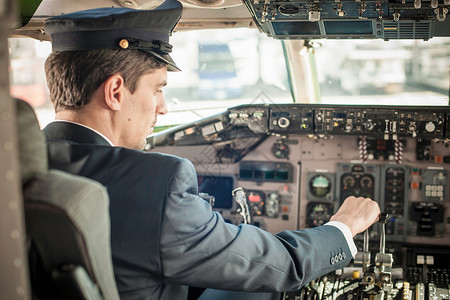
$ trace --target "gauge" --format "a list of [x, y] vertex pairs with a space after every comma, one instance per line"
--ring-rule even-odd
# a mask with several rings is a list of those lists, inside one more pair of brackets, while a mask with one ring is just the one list
[[309, 185], [310, 193], [316, 197], [321, 198], [325, 196], [330, 192], [331, 188], [331, 182], [329, 178], [323, 175], [319, 175], [312, 177], [309, 183]]
[[352, 175], [349, 175], [345, 176], [342, 180], [342, 184], [343, 182], [344, 189], [349, 189], [347, 188], [351, 187], [355, 186], [355, 181], [356, 183], [355, 177]]
[[283, 141], [278, 141], [273, 145], [272, 150], [272, 152], [275, 157], [281, 159], [287, 159], [289, 155], [289, 148], [287, 144]]
[[313, 227], [320, 226], [324, 224], [329, 221], [329, 220], [333, 214], [333, 205], [329, 203], [309, 203], [307, 207], [307, 226], [309, 227]]
[[262, 191], [252, 190], [248, 190], [247, 193], [247, 199], [253, 216], [260, 216], [264, 215], [265, 209], [265, 193]]
[[369, 175], [365, 175], [361, 177], [360, 182], [360, 186], [364, 188], [369, 188], [373, 186], [373, 176]]

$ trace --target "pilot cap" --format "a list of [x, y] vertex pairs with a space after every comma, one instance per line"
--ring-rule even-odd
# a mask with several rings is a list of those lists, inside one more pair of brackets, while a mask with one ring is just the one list
[[173, 47], [169, 43], [169, 37], [181, 17], [182, 11], [182, 4], [176, 0], [167, 0], [154, 10], [140, 10], [125, 8], [106, 7], [81, 11], [48, 18], [45, 23], [45, 32], [51, 35], [53, 52], [62, 51], [103, 49], [137, 49], [151, 55], [168, 64], [168, 71], [181, 70], [169, 55]]

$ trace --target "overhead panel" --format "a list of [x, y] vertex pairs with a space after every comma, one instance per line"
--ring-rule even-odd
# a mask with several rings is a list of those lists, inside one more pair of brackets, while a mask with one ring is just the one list
[[320, 38], [343, 39], [402, 39], [420, 39], [427, 40], [435, 36], [450, 36], [450, 21], [446, 18], [450, 5], [450, 0], [433, 0], [429, 1], [411, 0], [364, 1], [360, 0], [349, 1], [339, 0], [332, 1], [314, 0], [275, 1], [271, 0], [243, 0], [259, 28], [269, 36], [279, 39], [316, 39]]

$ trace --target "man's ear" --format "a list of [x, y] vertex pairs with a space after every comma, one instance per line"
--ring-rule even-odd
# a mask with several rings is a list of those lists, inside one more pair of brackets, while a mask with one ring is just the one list
[[120, 110], [123, 103], [124, 91], [126, 88], [124, 84], [124, 80], [122, 76], [118, 74], [116, 74], [109, 77], [104, 83], [104, 87], [105, 103], [111, 110], [115, 111]]

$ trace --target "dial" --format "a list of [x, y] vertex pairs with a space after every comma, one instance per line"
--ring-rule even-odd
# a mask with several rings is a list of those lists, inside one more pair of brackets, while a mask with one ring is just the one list
[[350, 187], [354, 187], [356, 181], [354, 176], [352, 175], [346, 175], [342, 180], [342, 184], [343, 182], [344, 189], [348, 189]]
[[308, 227], [315, 227], [320, 226], [324, 224], [329, 221], [329, 220], [333, 214], [333, 205], [329, 203], [309, 203], [307, 209], [307, 218], [306, 222]]
[[361, 177], [360, 182], [360, 186], [364, 188], [371, 188], [373, 185], [373, 176], [367, 175], [365, 175]]
[[253, 190], [248, 190], [246, 194], [247, 194], [247, 199], [253, 216], [260, 216], [264, 215], [265, 211], [265, 193], [261, 191]]
[[272, 152], [275, 157], [281, 159], [287, 159], [289, 155], [289, 148], [287, 144], [283, 141], [279, 141], [275, 143], [274, 144], [272, 148]]
[[310, 193], [316, 197], [321, 198], [325, 196], [330, 192], [331, 188], [331, 182], [329, 178], [323, 175], [319, 175], [312, 177], [309, 183], [309, 185]]
[[290, 121], [289, 119], [285, 117], [281, 117], [278, 121], [278, 126], [281, 128], [286, 128], [290, 125]]
[[428, 122], [425, 126], [426, 131], [429, 132], [434, 132], [436, 128], [435, 124], [432, 122]]

